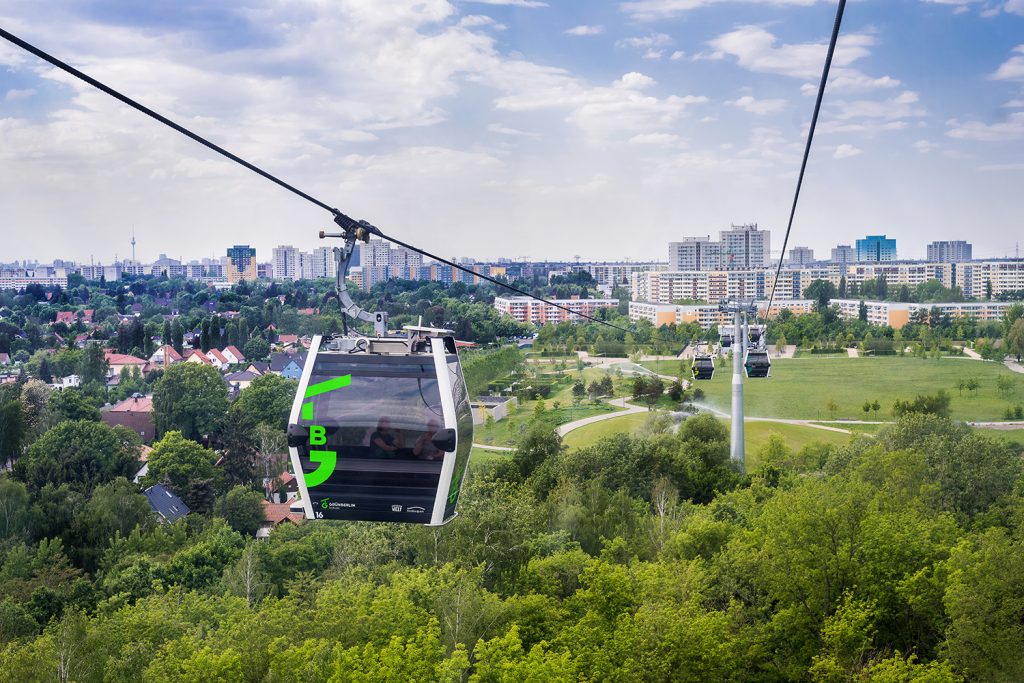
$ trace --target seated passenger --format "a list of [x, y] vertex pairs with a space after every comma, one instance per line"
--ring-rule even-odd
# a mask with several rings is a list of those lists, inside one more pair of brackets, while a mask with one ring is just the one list
[[413, 453], [418, 459], [429, 461], [439, 460], [443, 458], [444, 452], [435, 445], [432, 440], [436, 434], [441, 428], [441, 423], [432, 417], [428, 422], [427, 427], [427, 431], [418, 438], [413, 447]]
[[377, 429], [371, 434], [370, 439], [371, 457], [386, 458], [392, 458], [397, 456], [398, 450], [405, 447], [404, 441], [404, 437], [401, 431], [391, 427], [390, 419], [386, 417], [381, 417], [378, 423]]

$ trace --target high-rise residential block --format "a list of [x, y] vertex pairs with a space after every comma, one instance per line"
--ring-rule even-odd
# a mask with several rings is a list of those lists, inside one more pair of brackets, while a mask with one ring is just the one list
[[865, 238], [856, 240], [856, 260], [861, 263], [882, 262], [891, 262], [897, 260], [896, 240], [885, 235], [870, 235]]
[[721, 259], [722, 249], [720, 243], [712, 241], [709, 235], [699, 237], [686, 237], [680, 242], [669, 242], [669, 270], [676, 271], [699, 270], [716, 270], [721, 268]]
[[841, 264], [852, 263], [856, 262], [856, 251], [852, 245], [839, 245], [832, 249], [830, 261], [833, 263]]
[[273, 278], [279, 280], [294, 280], [300, 278], [299, 267], [299, 252], [295, 247], [288, 245], [282, 245], [272, 249]]
[[256, 280], [258, 276], [256, 258], [256, 250], [248, 245], [235, 245], [227, 249], [227, 280], [233, 283], [245, 280]]
[[788, 262], [789, 266], [803, 266], [814, 262], [814, 253], [811, 248], [798, 246], [790, 249], [789, 253]]
[[744, 270], [754, 268], [766, 267], [771, 265], [770, 251], [770, 231], [759, 229], [757, 223], [737, 226], [733, 225], [730, 229], [720, 231], [721, 257], [721, 268], [728, 270]]
[[935, 241], [927, 245], [927, 260], [935, 262], [960, 262], [971, 261], [973, 249], [972, 244], [962, 240], [957, 240], [953, 241]]

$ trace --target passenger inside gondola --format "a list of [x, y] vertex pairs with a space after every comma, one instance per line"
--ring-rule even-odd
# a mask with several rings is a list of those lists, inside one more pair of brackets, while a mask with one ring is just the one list
[[391, 427], [390, 418], [383, 417], [379, 420], [377, 428], [370, 436], [370, 456], [378, 458], [393, 458], [399, 455], [399, 450], [405, 448], [404, 435], [400, 430]]
[[441, 424], [439, 420], [432, 418], [428, 422], [427, 427], [427, 431], [417, 439], [413, 447], [413, 454], [417, 459], [429, 461], [439, 460], [444, 457], [444, 452], [434, 444], [433, 439], [436, 434], [441, 428]]

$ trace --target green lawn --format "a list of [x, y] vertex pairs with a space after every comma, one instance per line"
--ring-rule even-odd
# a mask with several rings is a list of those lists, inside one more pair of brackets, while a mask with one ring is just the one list
[[[643, 361], [638, 364], [658, 374], [673, 377], [678, 377], [684, 371], [681, 369], [686, 367], [688, 361], [678, 360], [660, 360], [656, 361]], [[683, 377], [688, 379], [687, 374]]]
[[578, 448], [590, 446], [598, 441], [623, 432], [634, 432], [643, 425], [651, 413], [635, 413], [599, 422], [576, 429], [566, 435], [563, 442], [567, 447]]
[[[749, 467], [756, 463], [757, 452], [773, 432], [783, 437], [788, 447], [796, 451], [813, 442], [823, 442], [833, 444], [844, 444], [849, 442], [851, 435], [806, 426], [772, 422], [750, 421], [745, 423], [744, 442]], [[592, 424], [570, 432], [564, 439], [565, 445], [571, 448], [578, 448], [590, 446], [600, 440], [622, 432], [632, 433], [640, 429], [648, 418], [649, 413], [634, 413]], [[730, 422], [723, 421], [727, 429]]]
[[[825, 420], [839, 418], [864, 419], [862, 406], [865, 401], [878, 400], [882, 407], [877, 414], [872, 411], [870, 419], [891, 420], [891, 407], [894, 399], [912, 399], [919, 393], [934, 393], [943, 388], [952, 396], [951, 410], [953, 419], [1002, 421], [1007, 406], [1024, 402], [1024, 376], [1013, 373], [1000, 364], [956, 358], [945, 358], [937, 360], [897, 357], [773, 359], [772, 377], [764, 380], [745, 380], [744, 385], [747, 416]], [[706, 403], [727, 413], [730, 407], [731, 373], [720, 367], [713, 380], [696, 383], [706, 393]], [[977, 377], [982, 387], [972, 396], [960, 396], [956, 385], [959, 379]], [[1015, 380], [1014, 390], [1005, 398], [997, 393], [996, 378], [1007, 375]], [[831, 414], [826, 407], [830, 397], [838, 408]]]
[[1014, 443], [1024, 445], [1024, 429], [1010, 430], [1000, 430], [994, 429], [978, 428], [977, 431], [981, 434], [994, 438], [1001, 438]]
[[[526, 401], [506, 419], [494, 422], [490, 429], [480, 424], [474, 427], [474, 442], [479, 444], [514, 447], [520, 434], [524, 432], [533, 417], [536, 401]], [[585, 400], [578, 408], [571, 407], [571, 400], [566, 402], [557, 410], [552, 408], [553, 400], [547, 400], [546, 404], [545, 419], [552, 428], [571, 421], [605, 413], [621, 411], [622, 408], [611, 406], [606, 403], [594, 404], [589, 400]]]

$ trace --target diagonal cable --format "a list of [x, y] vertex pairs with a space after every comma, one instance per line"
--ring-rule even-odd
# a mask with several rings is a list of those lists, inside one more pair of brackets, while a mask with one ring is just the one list
[[584, 319], [625, 332], [630, 330], [572, 309], [472, 270], [432, 254], [395, 238], [384, 235], [380, 230], [364, 221], [358, 221], [347, 216], [335, 208], [212, 142], [76, 68], [0, 27], [0, 36], [45, 61], [102, 91], [127, 105], [184, 135], [213, 151], [239, 164], [300, 197], [332, 213], [336, 223], [347, 229], [362, 227], [393, 243], [517, 293], [534, 299]]

